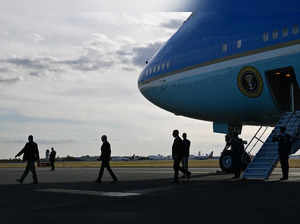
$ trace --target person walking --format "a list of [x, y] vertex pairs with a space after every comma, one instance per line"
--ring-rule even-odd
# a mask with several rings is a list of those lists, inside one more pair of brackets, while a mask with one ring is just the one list
[[286, 127], [280, 127], [280, 133], [278, 136], [274, 136], [272, 140], [275, 142], [276, 140], [278, 143], [278, 150], [280, 162], [282, 170], [282, 178], [279, 180], [288, 180], [289, 172], [289, 155], [291, 152], [292, 141], [293, 141], [292, 137], [288, 134], [286, 132]]
[[173, 144], [172, 147], [173, 168], [174, 170], [174, 183], [178, 183], [178, 176], [180, 170], [184, 175], [186, 175], [186, 171], [180, 166], [180, 162], [182, 161], [183, 155], [183, 144], [182, 140], [179, 135], [179, 131], [178, 130], [174, 130], [172, 134], [172, 135], [174, 138]]
[[184, 169], [186, 173], [183, 177], [187, 177], [190, 178], [191, 174], [192, 173], [188, 170], [188, 166], [190, 151], [190, 147], [191, 143], [190, 140], [187, 139], [187, 134], [185, 133], [182, 134], [183, 142], [183, 156], [182, 163], [183, 169]]
[[242, 157], [245, 152], [244, 145], [245, 144], [247, 144], [247, 142], [240, 138], [239, 138], [237, 133], [233, 133], [231, 137], [229, 143], [231, 145], [231, 149], [233, 153], [233, 163], [234, 175], [233, 179], [236, 179], [240, 177], [242, 168]]
[[97, 183], [101, 183], [102, 181], [103, 174], [104, 172], [104, 168], [106, 168], [110, 174], [113, 179], [113, 182], [117, 182], [118, 180], [117, 178], [110, 167], [111, 153], [111, 148], [110, 144], [107, 139], [107, 136], [105, 135], [104, 134], [101, 138], [101, 139], [103, 143], [101, 147], [101, 155], [99, 159], [101, 162], [102, 160], [101, 166], [98, 177], [96, 181]]
[[52, 146], [50, 155], [49, 159], [51, 167], [51, 171], [54, 171], [55, 170], [55, 166], [56, 152]]
[[47, 162], [49, 161], [50, 151], [48, 148], [46, 151], [45, 157], [46, 156], [45, 158]]
[[20, 179], [17, 179], [17, 183], [18, 182], [22, 184], [27, 175], [28, 175], [29, 171], [31, 171], [33, 178], [33, 184], [37, 184], [38, 182], [37, 174], [36, 173], [35, 162], [37, 161], [39, 167], [40, 161], [39, 152], [37, 142], [36, 144], [33, 140], [33, 136], [31, 134], [28, 138], [28, 142], [26, 143], [24, 147], [15, 157], [16, 158], [22, 155], [23, 155], [23, 161], [27, 161], [27, 164], [24, 172]]

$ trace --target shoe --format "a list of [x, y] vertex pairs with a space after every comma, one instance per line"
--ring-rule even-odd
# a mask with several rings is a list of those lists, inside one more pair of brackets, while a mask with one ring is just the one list
[[98, 184], [102, 183], [102, 181], [98, 179], [93, 182], [98, 183], [100, 183]]
[[181, 179], [188, 177], [185, 175], [184, 175], [179, 178], [183, 178]]
[[233, 176], [235, 177], [232, 177], [232, 179], [239, 179], [241, 177], [237, 176]]
[[119, 180], [115, 180], [111, 181], [111, 183], [117, 183], [118, 181]]
[[188, 180], [191, 176], [191, 172], [188, 171], [187, 176]]
[[24, 182], [20, 179], [17, 179], [15, 180], [21, 184]]
[[280, 181], [288, 180], [288, 177], [282, 177], [281, 179], [280, 177]]
[[33, 181], [35, 182], [33, 182], [31, 183], [35, 185], [39, 183], [37, 181]]

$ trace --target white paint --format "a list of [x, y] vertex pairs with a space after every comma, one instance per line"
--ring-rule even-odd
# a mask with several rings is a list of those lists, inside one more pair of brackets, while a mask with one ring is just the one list
[[82, 190], [64, 189], [58, 189], [53, 188], [49, 189], [39, 189], [35, 191], [43, 192], [60, 193], [70, 194], [85, 195], [110, 197], [128, 197], [139, 196], [143, 193], [124, 192], [108, 192], [94, 191]]
[[151, 87], [159, 86], [163, 83], [167, 81], [168, 82], [177, 81], [177, 80], [189, 77], [197, 76], [200, 78], [207, 79], [209, 76], [201, 76], [201, 74], [205, 74], [226, 69], [234, 67], [241, 66], [246, 64], [250, 65], [253, 63], [264, 60], [273, 59], [279, 57], [291, 55], [296, 54], [300, 52], [300, 45], [298, 44], [292, 46], [264, 52], [248, 56], [246, 56], [210, 65], [197, 68], [165, 77], [153, 81], [144, 85], [140, 86], [140, 89]]

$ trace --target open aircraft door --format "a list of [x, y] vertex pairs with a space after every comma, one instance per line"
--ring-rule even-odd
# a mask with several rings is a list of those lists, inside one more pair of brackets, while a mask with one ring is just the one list
[[273, 97], [274, 102], [280, 111], [281, 112], [286, 112], [291, 111], [300, 110], [300, 91], [299, 87], [293, 67], [284, 67], [286, 68], [281, 68], [273, 70], [268, 71], [266, 72], [266, 76], [269, 88]]

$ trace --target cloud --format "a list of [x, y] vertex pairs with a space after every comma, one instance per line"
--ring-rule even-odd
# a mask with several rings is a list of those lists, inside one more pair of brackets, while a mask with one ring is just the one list
[[145, 61], [151, 59], [151, 58], [154, 54], [163, 44], [163, 42], [157, 41], [159, 42], [151, 43], [150, 43], [144, 46], [136, 47], [135, 47], [132, 49], [133, 53], [132, 63], [136, 66], [140, 67], [144, 67], [145, 65]]
[[17, 77], [15, 78], [11, 78], [3, 79], [5, 78], [0, 78], [0, 84], [13, 84], [18, 82], [21, 81], [21, 78]]
[[0, 59], [0, 64], [7, 65], [8, 68], [4, 68], [0, 69], [0, 72], [5, 72], [10, 70], [8, 69], [13, 69], [22, 68], [21, 72], [25, 72], [27, 75], [35, 77], [41, 77], [46, 74], [51, 73], [60, 74], [64, 72], [65, 70], [70, 69], [74, 71], [84, 72], [95, 71], [108, 71], [115, 66], [119, 66], [125, 70], [123, 71], [133, 71], [145, 65], [145, 61], [150, 59], [158, 49], [162, 46], [163, 42], [161, 41], [154, 42], [141, 45], [142, 44], [124, 42], [118, 43], [117, 40], [110, 39], [106, 36], [102, 34], [93, 34], [93, 39], [85, 43], [81, 46], [77, 57], [71, 58], [60, 58], [51, 56], [29, 57], [24, 56], [22, 57], [13, 57], [4, 59]]
[[50, 124], [61, 124], [78, 125], [82, 123], [81, 121], [75, 120], [58, 118], [40, 117], [36, 117], [25, 115], [22, 114], [14, 110], [0, 108], [0, 121], [3, 123], [11, 122], [24, 123], [31, 123]]
[[42, 70], [48, 69], [50, 64], [53, 63], [54, 59], [53, 58], [49, 58], [43, 57], [39, 58], [19, 57], [12, 57], [14, 58], [9, 58], [0, 60], [0, 63], [5, 63], [21, 67], [29, 69], [33, 69]]
[[[65, 144], [76, 143], [76, 140], [70, 139], [38, 139], [37, 142], [38, 144], [47, 145], [54, 145]], [[2, 138], [4, 137], [0, 138], [0, 139], [2, 143], [13, 144], [24, 144], [26, 143], [26, 139], [16, 139]]]
[[172, 29], [177, 29], [182, 25], [183, 21], [180, 19], [172, 19], [166, 22], [162, 23], [161, 24], [160, 26], [165, 28]]
[[32, 33], [32, 38], [34, 42], [38, 43], [44, 40], [44, 39], [40, 34], [34, 33], [33, 35]]
[[9, 71], [9, 69], [7, 68], [0, 68], [0, 73], [8, 73]]

